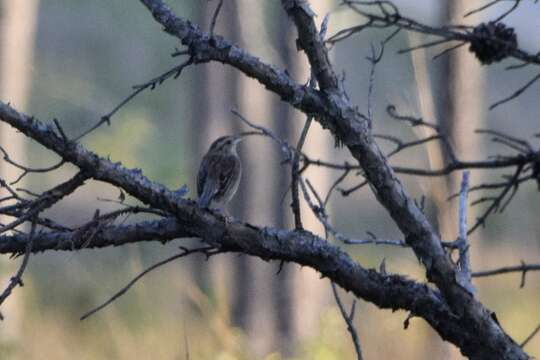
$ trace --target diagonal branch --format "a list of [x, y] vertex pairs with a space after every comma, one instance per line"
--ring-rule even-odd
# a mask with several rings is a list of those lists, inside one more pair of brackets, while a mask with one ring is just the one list
[[[19, 113], [7, 105], [0, 104], [0, 119], [12, 125], [31, 138], [59, 154], [64, 159], [87, 171], [95, 179], [113, 184], [146, 204], [175, 215], [177, 225], [184, 236], [200, 237], [209, 245], [235, 252], [240, 252], [267, 260], [291, 261], [301, 265], [312, 267], [344, 289], [382, 308], [404, 309], [426, 320], [443, 338], [461, 347], [464, 352], [472, 354], [481, 351], [498, 354], [497, 345], [499, 339], [490, 337], [484, 346], [478, 346], [477, 340], [479, 331], [486, 331], [486, 323], [471, 327], [471, 316], [456, 317], [438, 292], [423, 284], [419, 284], [396, 275], [384, 275], [372, 270], [366, 270], [353, 260], [343, 251], [306, 231], [299, 232], [268, 228], [260, 228], [249, 224], [226, 221], [222, 216], [197, 208], [192, 201], [182, 199], [161, 185], [147, 179], [140, 171], [127, 169], [119, 164], [97, 156], [79, 144], [66, 145], [64, 141], [54, 130], [35, 119]], [[96, 234], [93, 246], [103, 234], [104, 228], [101, 234]], [[498, 345], [505, 348], [510, 344], [508, 338], [505, 343]], [[111, 234], [110, 244], [115, 244], [115, 235]], [[38, 238], [35, 244], [41, 244]]]
[[[350, 102], [346, 94], [332, 90], [331, 76], [325, 86], [329, 91], [317, 91], [295, 83], [285, 72], [268, 65], [241, 49], [220, 38], [214, 37], [210, 42], [209, 37], [188, 21], [176, 16], [159, 0], [141, 0], [167, 32], [179, 38], [188, 48], [195, 62], [218, 61], [232, 65], [248, 76], [255, 78], [292, 105], [317, 119], [324, 127], [329, 129], [349, 150], [362, 167], [378, 201], [385, 207], [426, 269], [428, 279], [437, 285], [456, 319], [446, 318], [451, 325], [459, 328], [462, 333], [456, 334], [440, 323], [430, 322], [444, 338], [448, 338], [459, 346], [463, 353], [474, 358], [501, 357], [509, 354], [518, 359], [525, 359], [526, 355], [502, 330], [487, 310], [456, 282], [456, 269], [444, 251], [439, 237], [422, 212], [407, 193], [370, 134], [369, 124]], [[281, 230], [271, 236], [263, 235], [261, 229], [240, 224], [227, 224], [222, 217], [195, 207], [192, 202], [180, 199], [164, 187], [145, 178], [140, 171], [127, 169], [97, 156], [77, 144], [67, 146], [61, 138], [43, 124], [19, 113], [0, 102], [0, 118], [55, 152], [61, 153], [64, 159], [91, 173], [93, 178], [118, 186], [148, 205], [174, 214], [185, 230], [202, 238], [209, 244], [232, 247], [233, 251], [238, 251], [268, 259], [292, 260], [290, 253], [296, 248], [289, 246], [286, 251], [271, 246], [283, 242]], [[369, 289], [370, 281], [366, 276], [376, 276], [369, 272], [355, 268], [359, 273], [350, 270], [336, 274], [336, 268], [346, 255], [342, 253], [334, 253], [330, 258], [330, 264], [323, 254], [312, 248], [311, 256], [294, 262], [314, 267], [327, 276], [333, 276], [336, 283], [362, 297], [369, 295], [370, 301], [381, 300], [364, 292]], [[324, 69], [314, 67], [318, 63], [325, 65], [324, 59], [309, 59], [322, 88]], [[312, 241], [302, 242], [302, 246], [315, 245], [316, 239], [312, 237]], [[307, 57], [325, 55], [325, 51], [316, 51]], [[318, 42], [305, 34], [301, 36], [312, 42]], [[331, 268], [322, 267], [319, 261], [335, 267]], [[268, 253], [269, 248], [283, 252]], [[478, 337], [483, 340], [479, 346]], [[305, 21], [314, 21], [311, 17]]]
[[126, 285], [122, 288], [106, 301], [98, 306], [87, 312], [79, 318], [81, 321], [86, 319], [109, 305], [117, 299], [123, 295], [138, 281], [147, 274], [152, 271], [175, 260], [197, 253], [201, 253], [209, 257], [216, 254], [224, 252], [207, 245], [206, 247], [195, 248], [193, 249], [182, 248], [181, 252], [167, 258], [156, 263], [149, 267], [139, 274], [134, 278]]
[[338, 79], [331, 66], [327, 50], [324, 45], [324, 40], [319, 33], [313, 19], [315, 15], [309, 6], [308, 0], [281, 0], [282, 6], [290, 17], [292, 18], [298, 30], [298, 45], [300, 49], [304, 50], [312, 67], [313, 73], [319, 85], [322, 90], [336, 90], [338, 87]]
[[351, 311], [349, 316], [346, 311], [342, 302], [339, 296], [338, 292], [334, 283], [331, 283], [332, 292], [342, 317], [345, 321], [347, 325], [347, 329], [351, 336], [354, 345], [358, 360], [363, 360], [360, 342], [357, 331], [353, 323], [354, 317], [355, 301], [354, 299]]
[[89, 178], [89, 175], [83, 172], [79, 172], [74, 177], [67, 181], [56, 186], [52, 189], [45, 192], [35, 200], [24, 204], [28, 209], [27, 211], [12, 222], [6, 225], [0, 227], [0, 234], [12, 229], [14, 229], [21, 224], [34, 218], [42, 212], [56, 203], [66, 196], [70, 194], [78, 188], [83, 185], [85, 181]]

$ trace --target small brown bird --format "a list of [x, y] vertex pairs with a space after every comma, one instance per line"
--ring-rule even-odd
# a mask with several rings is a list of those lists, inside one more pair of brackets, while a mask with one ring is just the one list
[[208, 151], [203, 158], [199, 170], [197, 180], [198, 206], [202, 208], [208, 208], [212, 203], [222, 208], [229, 202], [236, 192], [240, 181], [242, 170], [241, 160], [237, 152], [237, 147], [238, 143], [250, 135], [257, 135], [257, 132], [246, 132], [235, 135], [225, 136], [219, 138], [213, 142]]

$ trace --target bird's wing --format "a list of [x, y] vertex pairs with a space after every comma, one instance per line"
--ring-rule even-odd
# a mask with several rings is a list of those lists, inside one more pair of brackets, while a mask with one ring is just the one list
[[204, 208], [208, 208], [213, 200], [215, 199], [217, 191], [217, 187], [213, 185], [213, 180], [208, 178], [203, 187], [201, 194], [199, 194], [197, 203], [199, 207]]
[[215, 172], [218, 174], [219, 188], [218, 192], [216, 193], [216, 197], [220, 198], [227, 197], [226, 193], [232, 190], [240, 175], [241, 171], [241, 166], [240, 162], [238, 158], [234, 156], [228, 156], [221, 159], [219, 166], [219, 171]]
[[208, 207], [213, 200], [219, 201], [227, 197], [228, 193], [232, 188], [240, 176], [241, 166], [239, 160], [234, 156], [212, 155], [208, 155], [204, 157], [199, 170], [197, 182], [198, 203], [200, 207]]
[[208, 158], [205, 156], [201, 162], [198, 173], [197, 178], [197, 196], [200, 197], [204, 190], [204, 184], [205, 184], [208, 172]]
[[197, 178], [197, 186], [198, 202], [198, 206], [204, 208], [209, 206], [216, 193], [218, 188], [215, 183], [216, 182], [213, 175], [215, 173], [211, 167], [215, 167], [216, 162], [217, 160], [215, 156], [205, 156], [202, 161], [199, 170]]

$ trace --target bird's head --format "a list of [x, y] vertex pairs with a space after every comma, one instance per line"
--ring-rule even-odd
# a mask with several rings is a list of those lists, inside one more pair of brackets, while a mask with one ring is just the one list
[[247, 137], [253, 135], [260, 135], [260, 132], [244, 132], [237, 134], [233, 135], [223, 136], [215, 140], [210, 147], [209, 152], [219, 151], [226, 152], [232, 152], [236, 151], [236, 145]]

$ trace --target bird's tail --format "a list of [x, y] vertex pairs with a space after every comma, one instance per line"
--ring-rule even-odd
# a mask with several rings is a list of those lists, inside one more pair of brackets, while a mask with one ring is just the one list
[[204, 188], [197, 201], [197, 203], [198, 207], [203, 208], [208, 208], [214, 196], [214, 191], [212, 190], [212, 186], [208, 186], [208, 183]]

